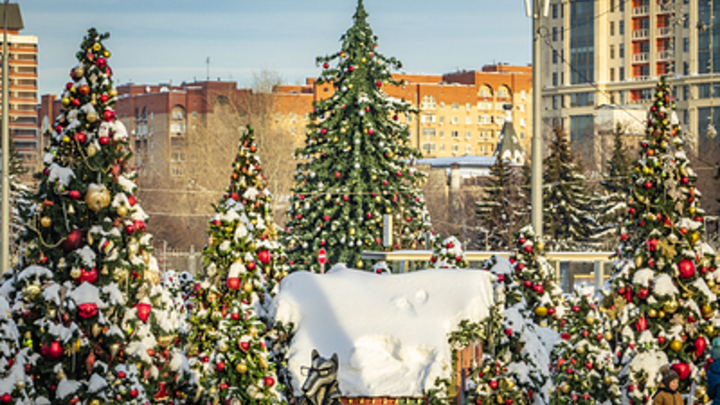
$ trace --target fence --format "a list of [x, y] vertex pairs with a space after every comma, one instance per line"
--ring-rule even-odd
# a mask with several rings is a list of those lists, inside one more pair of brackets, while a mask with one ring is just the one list
[[195, 277], [202, 268], [202, 260], [201, 251], [196, 251], [194, 247], [191, 244], [189, 251], [185, 251], [177, 249], [167, 249], [167, 241], [163, 241], [162, 247], [156, 247], [155, 255], [158, 259], [160, 267], [163, 272], [170, 270], [173, 270], [179, 273], [187, 271]]

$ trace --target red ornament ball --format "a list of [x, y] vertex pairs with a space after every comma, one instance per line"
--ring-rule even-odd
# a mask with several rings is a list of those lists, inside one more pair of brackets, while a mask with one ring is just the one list
[[103, 146], [107, 146], [110, 142], [110, 141], [109, 137], [105, 136], [99, 138], [99, 143]]
[[324, 70], [325, 69], [329, 68], [329, 64], [328, 63], [324, 63], [323, 66]]
[[80, 192], [77, 190], [70, 190], [68, 194], [71, 199], [76, 200], [80, 198]]
[[341, 177], [341, 173], [340, 172], [336, 172], [335, 175], [336, 178], [340, 178]]
[[228, 277], [226, 281], [226, 286], [231, 290], [237, 290], [240, 288], [240, 284], [241, 284], [240, 278], [236, 277]]
[[648, 189], [652, 188], [653, 184], [651, 181], [647, 181], [644, 183], [644, 187], [647, 189]]
[[695, 266], [692, 260], [687, 259], [683, 259], [678, 263], [677, 268], [678, 266], [679, 275], [683, 278], [688, 278], [692, 277], [695, 273]]
[[265, 377], [264, 381], [264, 385], [267, 387], [271, 387], [275, 384], [275, 380], [271, 377]]
[[533, 250], [533, 246], [531, 245], [525, 245], [523, 249], [526, 253], [531, 253]]
[[258, 260], [263, 264], [267, 264], [269, 263], [271, 259], [271, 255], [269, 251], [265, 250], [260, 250], [262, 251], [258, 252]]

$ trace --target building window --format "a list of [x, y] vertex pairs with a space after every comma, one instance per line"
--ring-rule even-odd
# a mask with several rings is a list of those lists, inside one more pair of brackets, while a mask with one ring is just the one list
[[526, 137], [526, 133], [525, 132], [521, 132], [520, 134], [520, 138], [523, 139], [527, 138]]
[[620, 67], [618, 71], [618, 77], [619, 81], [624, 81], [625, 79], [625, 72], [624, 67]]
[[623, 0], [619, 1], [619, 11], [623, 12], [625, 8], [625, 1], [621, 1]]
[[423, 151], [424, 152], [429, 154], [430, 153], [436, 151], [437, 147], [436, 143], [432, 142], [425, 142], [421, 144], [421, 148]]
[[558, 35], [558, 27], [552, 27], [552, 40], [554, 41], [558, 41], [559, 36]]
[[[436, 119], [436, 116], [432, 114], [423, 114], [421, 117], [421, 123], [425, 124], [430, 123], [434, 123]], [[442, 122], [442, 118], [441, 116], [441, 120]]]
[[624, 44], [619, 44], [618, 50], [618, 54], [619, 58], [624, 58], [625, 56], [625, 49]]
[[[718, 32], [717, 25], [720, 20], [720, 9], [717, 5], [717, 2], [712, 0], [703, 0], [695, 2], [698, 4], [698, 26], [706, 29], [700, 29], [697, 34], [698, 62], [697, 74], [717, 73], [720, 72], [720, 32]], [[710, 14], [711, 6], [711, 2], [716, 5], [713, 9], [713, 15]], [[712, 65], [713, 71], [709, 71]]]
[[552, 102], [553, 110], [557, 110], [559, 107], [559, 96], [556, 95], [552, 97]]
[[615, 72], [614, 68], [610, 68], [610, 80], [611, 82], [615, 81]]
[[479, 96], [484, 97], [491, 97], [492, 95], [492, 89], [487, 86], [482, 86], [479, 92]]
[[192, 118], [197, 119], [198, 115], [197, 111], [193, 111], [192, 114]]
[[472, 147], [470, 145], [466, 145], [466, 154], [471, 154], [472, 150]]
[[552, 7], [552, 17], [553, 19], [557, 19], [558, 17], [558, 6], [557, 4], [553, 4]]
[[[609, 9], [611, 13], [613, 10], [614, 12], [615, 4], [614, 0], [610, 0], [610, 5]], [[625, 1], [623, 0], [622, 0], [620, 1]]]
[[615, 57], [615, 49], [614, 45], [610, 45], [609, 49], [609, 53], [610, 59], [614, 59]]
[[683, 87], [683, 100], [687, 100], [686, 101], [690, 99], [690, 86], [686, 85], [684, 86]]
[[583, 92], [581, 93], [572, 93], [570, 96], [570, 107], [585, 107], [594, 105], [594, 92]]
[[440, 102], [439, 107], [440, 109], [444, 109], [445, 108], [445, 104], [444, 102]]
[[690, 39], [686, 37], [685, 39], [684, 37], [683, 48], [683, 52], [689, 52], [690, 48]]
[[468, 111], [472, 109], [472, 107], [471, 103], [466, 103], [465, 106], [466, 110], [468, 110]]
[[445, 132], [442, 130], [439, 131], [439, 136], [440, 138], [444, 138], [445, 136]]
[[422, 128], [422, 135], [429, 138], [437, 136], [436, 135], [436, 129], [434, 128]]
[[591, 114], [587, 115], [570, 116], [571, 129], [570, 130], [570, 140], [575, 143], [581, 142], [591, 138], [594, 132], [594, 116]]
[[625, 22], [624, 20], [620, 20], [618, 26], [619, 35], [624, 35], [625, 33]]
[[595, 81], [594, 74], [594, 23], [595, 19], [594, 12], [594, 0], [577, 0], [570, 3], [570, 25], [570, 65], [574, 67], [571, 72], [571, 84], [591, 83]]
[[687, 13], [683, 15], [683, 28], [685, 28], [685, 29], [689, 28], [689, 13], [688, 15]]
[[453, 153], [457, 153], [459, 150], [459, 146], [457, 145], [453, 145], [452, 147], [452, 151]]
[[465, 139], [471, 139], [471, 131], [465, 131]]
[[552, 75], [552, 85], [555, 87], [559, 86], [558, 85], [558, 74], [557, 72], [553, 72]]
[[557, 64], [558, 62], [558, 51], [553, 49], [552, 54], [552, 62], [553, 64]]
[[150, 120], [153, 120], [154, 118], [154, 112], [150, 112]]
[[450, 132], [452, 133], [451, 134], [452, 138], [458, 139], [459, 137], [459, 132], [455, 130]]
[[440, 151], [445, 151], [445, 146], [446, 145], [442, 144], [440, 146]]
[[609, 24], [609, 26], [610, 36], [614, 36], [615, 32], [615, 28], [614, 21], [611, 21]]
[[526, 128], [526, 123], [525, 118], [520, 118], [520, 126], [524, 128], [525, 126]]
[[453, 116], [452, 118], [451, 116], [451, 124], [455, 125], [459, 124], [459, 118], [457, 116]]
[[500, 98], [505, 98], [509, 96], [509, 91], [506, 86], [501, 86], [497, 93], [497, 97]]
[[706, 83], [698, 85], [698, 98], [702, 99], [709, 98], [713, 98], [720, 95], [720, 82], [716, 82], [714, 83]]
[[496, 123], [499, 125], [503, 125], [505, 121], [505, 120], [504, 116], [500, 116], [496, 117]]
[[491, 116], [486, 114], [484, 115], [480, 115], [479, 118], [479, 123], [482, 124], [491, 124], [492, 122]]
[[467, 116], [465, 121], [466, 125], [468, 125], [472, 124], [472, 120], [471, 117]]
[[435, 109], [436, 107], [436, 103], [435, 98], [429, 95], [427, 95], [423, 97], [421, 104], [421, 109], [426, 110]]
[[688, 62], [684, 62], [683, 65], [683, 73], [685, 76], [689, 75], [689, 64]]
[[453, 103], [452, 104], [452, 110], [458, 110], [459, 108], [459, 103], [455, 102]]
[[689, 112], [688, 110], [684, 110], [683, 113], [683, 124], [685, 125], [689, 125], [690, 121], [689, 116]]

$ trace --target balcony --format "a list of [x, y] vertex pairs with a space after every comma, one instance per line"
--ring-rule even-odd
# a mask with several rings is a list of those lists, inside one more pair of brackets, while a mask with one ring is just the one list
[[642, 53], [632, 54], [632, 62], [635, 63], [644, 63], [648, 62], [649, 56], [649, 52], [646, 52]]
[[657, 53], [657, 61], [667, 61], [671, 59], [671, 55], [670, 51], [664, 50], [666, 51], [661, 51]]
[[656, 29], [656, 36], [659, 37], [667, 37], [671, 35], [672, 34], [672, 30], [671, 27], [662, 27]]
[[649, 35], [649, 30], [647, 29], [640, 29], [632, 31], [632, 39], [635, 40], [639, 40], [648, 39]]
[[645, 5], [645, 6], [632, 7], [632, 16], [634, 17], [641, 16], [645, 16], [649, 15], [649, 6]]
[[650, 81], [655, 79], [651, 76], [647, 75], [643, 75], [641, 76], [635, 76], [631, 79], [634, 81]]

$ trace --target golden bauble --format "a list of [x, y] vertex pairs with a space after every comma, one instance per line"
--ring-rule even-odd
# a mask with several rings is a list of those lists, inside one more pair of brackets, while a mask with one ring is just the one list
[[74, 69], [74, 74], [75, 78], [81, 78], [85, 73], [84, 67], [82, 66], [80, 66]]
[[715, 329], [714, 325], [713, 325], [710, 324], [705, 327], [705, 331], [709, 336], [714, 337], [717, 333], [716, 329]]
[[695, 214], [696, 212], [696, 208], [694, 207], [689, 207], [689, 211], [691, 214]]
[[118, 268], [120, 269], [116, 269], [113, 273], [113, 280], [118, 283], [123, 282], [127, 279], [128, 273], [126, 269], [124, 269]]
[[390, 211], [392, 211], [390, 207], [386, 207], [385, 211], [387, 212], [385, 213], [389, 213], [388, 214], [392, 212]]
[[[112, 97], [116, 97], [117, 95], [117, 90], [115, 88], [111, 88], [108, 92], [108, 94]], [[109, 52], [108, 53], [109, 55]]]
[[653, 318], [657, 317], [658, 314], [656, 310], [652, 308], [650, 309], [649, 309], [647, 313], [648, 317]]
[[642, 266], [643, 260], [641, 256], [637, 256], [635, 259], [635, 264], [638, 268]]
[[269, 363], [266, 357], [262, 356], [260, 357], [258, 362], [260, 366], [262, 369], [266, 369], [269, 368]]
[[243, 286], [243, 291], [247, 293], [251, 293], [253, 291], [253, 287], [252, 283], [248, 282], [245, 282]]
[[251, 224], [255, 226], [256, 225], [257, 225], [258, 222], [257, 219], [253, 219], [249, 222], [253, 223]]
[[535, 310], [535, 314], [540, 317], [544, 317], [547, 316], [548, 312], [547, 308], [544, 306], [538, 306]]
[[697, 243], [701, 238], [701, 237], [698, 232], [693, 232], [690, 236], [691, 242], [693, 243]]
[[535, 245], [538, 251], [543, 251], [545, 246], [543, 242], [539, 242]]
[[97, 114], [94, 112], [90, 112], [86, 114], [86, 118], [89, 123], [94, 123], [98, 118]]
[[380, 203], [382, 200], [380, 196], [376, 196], [375, 198], [375, 202], [378, 203]]
[[354, 236], [356, 232], [354, 228], [350, 228], [348, 232], [350, 234], [348, 235]]
[[606, 385], [610, 385], [612, 382], [612, 378], [608, 376], [606, 376], [605, 378], [604, 376], [603, 383]]
[[67, 136], [66, 136], [62, 138], [63, 143], [69, 143], [71, 140], [71, 138]]
[[586, 317], [585, 322], [589, 325], [593, 325], [595, 322], [595, 318], [592, 314], [588, 314]]
[[67, 97], [63, 97], [61, 100], [62, 105], [67, 107], [70, 103], [70, 99]]
[[211, 387], [208, 391], [208, 393], [212, 396], [216, 395], [217, 391], [217, 388], [215, 387]]
[[360, 260], [355, 264], [357, 264], [357, 268], [361, 268], [365, 265], [364, 264], [362, 260]]
[[679, 340], [673, 340], [670, 345], [671, 350], [678, 352], [683, 349], [683, 343]]
[[131, 240], [127, 245], [127, 249], [130, 256], [134, 256], [138, 253], [139, 249], [139, 245], [138, 244], [135, 240]]
[[85, 196], [85, 202], [90, 209], [96, 213], [110, 204], [110, 194], [105, 186], [91, 186], [88, 190]]
[[58, 381], [60, 381], [66, 378], [66, 374], [62, 371], [58, 371], [55, 376]]
[[497, 404], [504, 405], [504, 400], [502, 396], [497, 394], [496, 399]]
[[43, 216], [40, 221], [42, 227], [48, 228], [49, 227], [52, 225], [52, 221], [50, 217], [44, 216]]
[[508, 390], [512, 390], [515, 386], [515, 382], [511, 379], [504, 379], [505, 385]]
[[96, 399], [94, 399], [90, 401], [89, 405], [100, 405], [100, 401]]
[[561, 386], [561, 391], [566, 394], [570, 392], [570, 388], [569, 384], [566, 383]]
[[658, 313], [658, 317], [660, 318], [664, 318], [666, 316], [666, 312], [662, 310], [661, 309]]
[[236, 367], [236, 371], [240, 374], [243, 374], [247, 372], [248, 370], [248, 368], [246, 364], [244, 363], [238, 363]]
[[41, 287], [37, 284], [28, 284], [22, 289], [22, 293], [25, 300], [26, 301], [30, 302], [35, 300], [41, 293]]
[[102, 332], [102, 328], [99, 324], [95, 323], [92, 327], [92, 333], [94, 337], [96, 337]]
[[25, 382], [21, 380], [18, 380], [16, 383], [16, 388], [19, 390], [23, 390], [25, 387]]
[[97, 152], [97, 147], [93, 144], [91, 144], [87, 146], [86, 150], [86, 154], [90, 157], [94, 156]]
[[585, 353], [585, 347], [583, 346], [577, 346], [575, 350], [577, 352], [575, 353], [581, 354]]
[[708, 279], [706, 283], [708, 287], [712, 289], [713, 288], [716, 286], [716, 281], [715, 283], [714, 279], [710, 279], [709, 281]]
[[670, 314], [672, 314], [676, 312], [678, 308], [679, 305], [677, 301], [673, 299], [670, 300], [665, 302], [663, 306], [664, 311]]
[[713, 310], [711, 306], [707, 304], [706, 304], [702, 306], [701, 310], [703, 315], [707, 317], [708, 316], [713, 312]]
[[372, 176], [371, 174], [371, 179], [372, 181], [376, 181], [377, 179], [377, 175], [373, 174]]
[[702, 385], [698, 385], [695, 389], [695, 394], [696, 398], [701, 398], [705, 396], [706, 394], [706, 387]]

